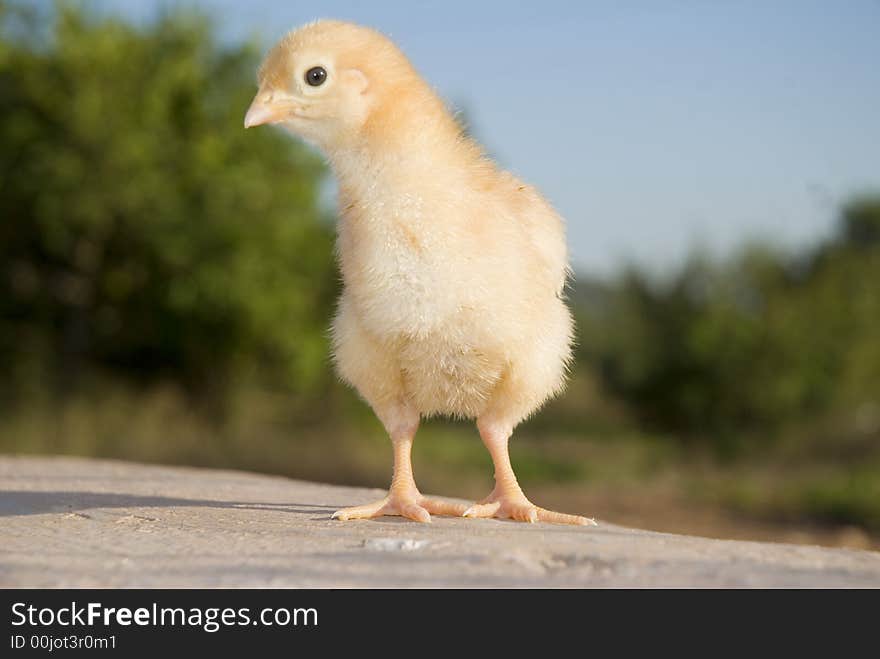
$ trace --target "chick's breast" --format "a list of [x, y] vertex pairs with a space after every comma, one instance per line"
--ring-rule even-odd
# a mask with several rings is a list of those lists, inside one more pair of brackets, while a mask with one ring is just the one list
[[[561, 220], [535, 192], [506, 174], [492, 172], [492, 177], [471, 177], [468, 186], [419, 184], [400, 194], [347, 204], [339, 231], [339, 253], [345, 287], [343, 295], [350, 323], [357, 323], [361, 332], [372, 340], [374, 352], [400, 370], [400, 387], [423, 414], [445, 413], [466, 417], [479, 416], [502, 384], [527, 415], [561, 386], [569, 353], [571, 318], [559, 296], [566, 272], [565, 244]], [[347, 352], [337, 344], [337, 355]]]

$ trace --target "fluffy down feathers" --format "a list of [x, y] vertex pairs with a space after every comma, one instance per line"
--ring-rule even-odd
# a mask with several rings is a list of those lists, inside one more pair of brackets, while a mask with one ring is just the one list
[[[335, 21], [320, 21], [289, 33], [269, 54], [259, 73], [261, 95], [277, 100], [280, 96], [291, 110], [276, 121], [323, 149], [339, 180], [341, 218], [338, 229], [338, 254], [344, 285], [333, 327], [334, 359], [339, 372], [382, 416], [381, 411], [407, 400], [422, 415], [447, 414], [470, 418], [489, 416], [512, 427], [562, 388], [570, 352], [573, 320], [562, 298], [568, 267], [563, 221], [536, 190], [497, 168], [462, 130], [446, 107], [393, 43], [374, 30]], [[328, 72], [327, 84], [312, 90], [303, 81], [303, 70], [320, 65]]]

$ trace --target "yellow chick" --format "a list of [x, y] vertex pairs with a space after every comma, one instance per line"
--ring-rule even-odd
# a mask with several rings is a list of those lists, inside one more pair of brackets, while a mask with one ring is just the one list
[[[563, 388], [571, 351], [573, 322], [562, 293], [569, 272], [563, 221], [536, 190], [499, 169], [461, 129], [442, 101], [389, 39], [370, 28], [324, 19], [290, 32], [269, 52], [258, 73], [259, 89], [245, 117], [245, 127], [275, 123], [318, 147], [326, 156], [339, 182], [338, 258], [344, 284], [332, 328], [334, 362], [341, 377], [356, 389], [378, 416], [391, 438], [394, 458], [393, 478], [386, 498], [334, 513], [341, 520], [397, 515], [428, 523], [432, 514], [577, 524], [593, 524], [588, 518], [545, 510], [531, 503], [520, 488], [509, 460], [508, 441], [515, 427]], [[411, 447], [422, 416], [443, 415], [473, 419], [495, 465], [495, 487], [487, 498], [469, 507], [425, 497], [417, 489], [411, 466]]]

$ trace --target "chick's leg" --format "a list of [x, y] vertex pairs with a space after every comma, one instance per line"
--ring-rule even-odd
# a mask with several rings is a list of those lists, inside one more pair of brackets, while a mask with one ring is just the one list
[[371, 518], [386, 515], [397, 515], [425, 523], [431, 521], [431, 514], [461, 516], [465, 509], [465, 505], [427, 498], [418, 491], [412, 472], [411, 453], [413, 439], [418, 425], [419, 417], [418, 413], [402, 405], [379, 415], [389, 432], [393, 444], [394, 465], [391, 485], [387, 496], [380, 500], [367, 504], [339, 510], [332, 515], [333, 519], [345, 520]]
[[538, 521], [562, 524], [583, 525], [596, 525], [595, 521], [589, 518], [556, 512], [537, 507], [527, 499], [518, 483], [509, 458], [508, 441], [512, 430], [504, 425], [481, 419], [477, 422], [481, 437], [491, 456], [495, 467], [495, 487], [488, 497], [470, 507], [463, 513], [463, 517], [491, 517], [506, 518], [533, 523]]

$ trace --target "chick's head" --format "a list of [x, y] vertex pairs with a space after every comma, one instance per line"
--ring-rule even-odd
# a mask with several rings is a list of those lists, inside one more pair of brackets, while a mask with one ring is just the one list
[[371, 29], [348, 23], [324, 20], [313, 23], [292, 31], [270, 50], [258, 72], [258, 91], [245, 116], [245, 128], [266, 124], [278, 124], [292, 133], [325, 148], [337, 147], [359, 133], [375, 110], [392, 95], [395, 87], [405, 86], [415, 75], [405, 56], [384, 36]]

